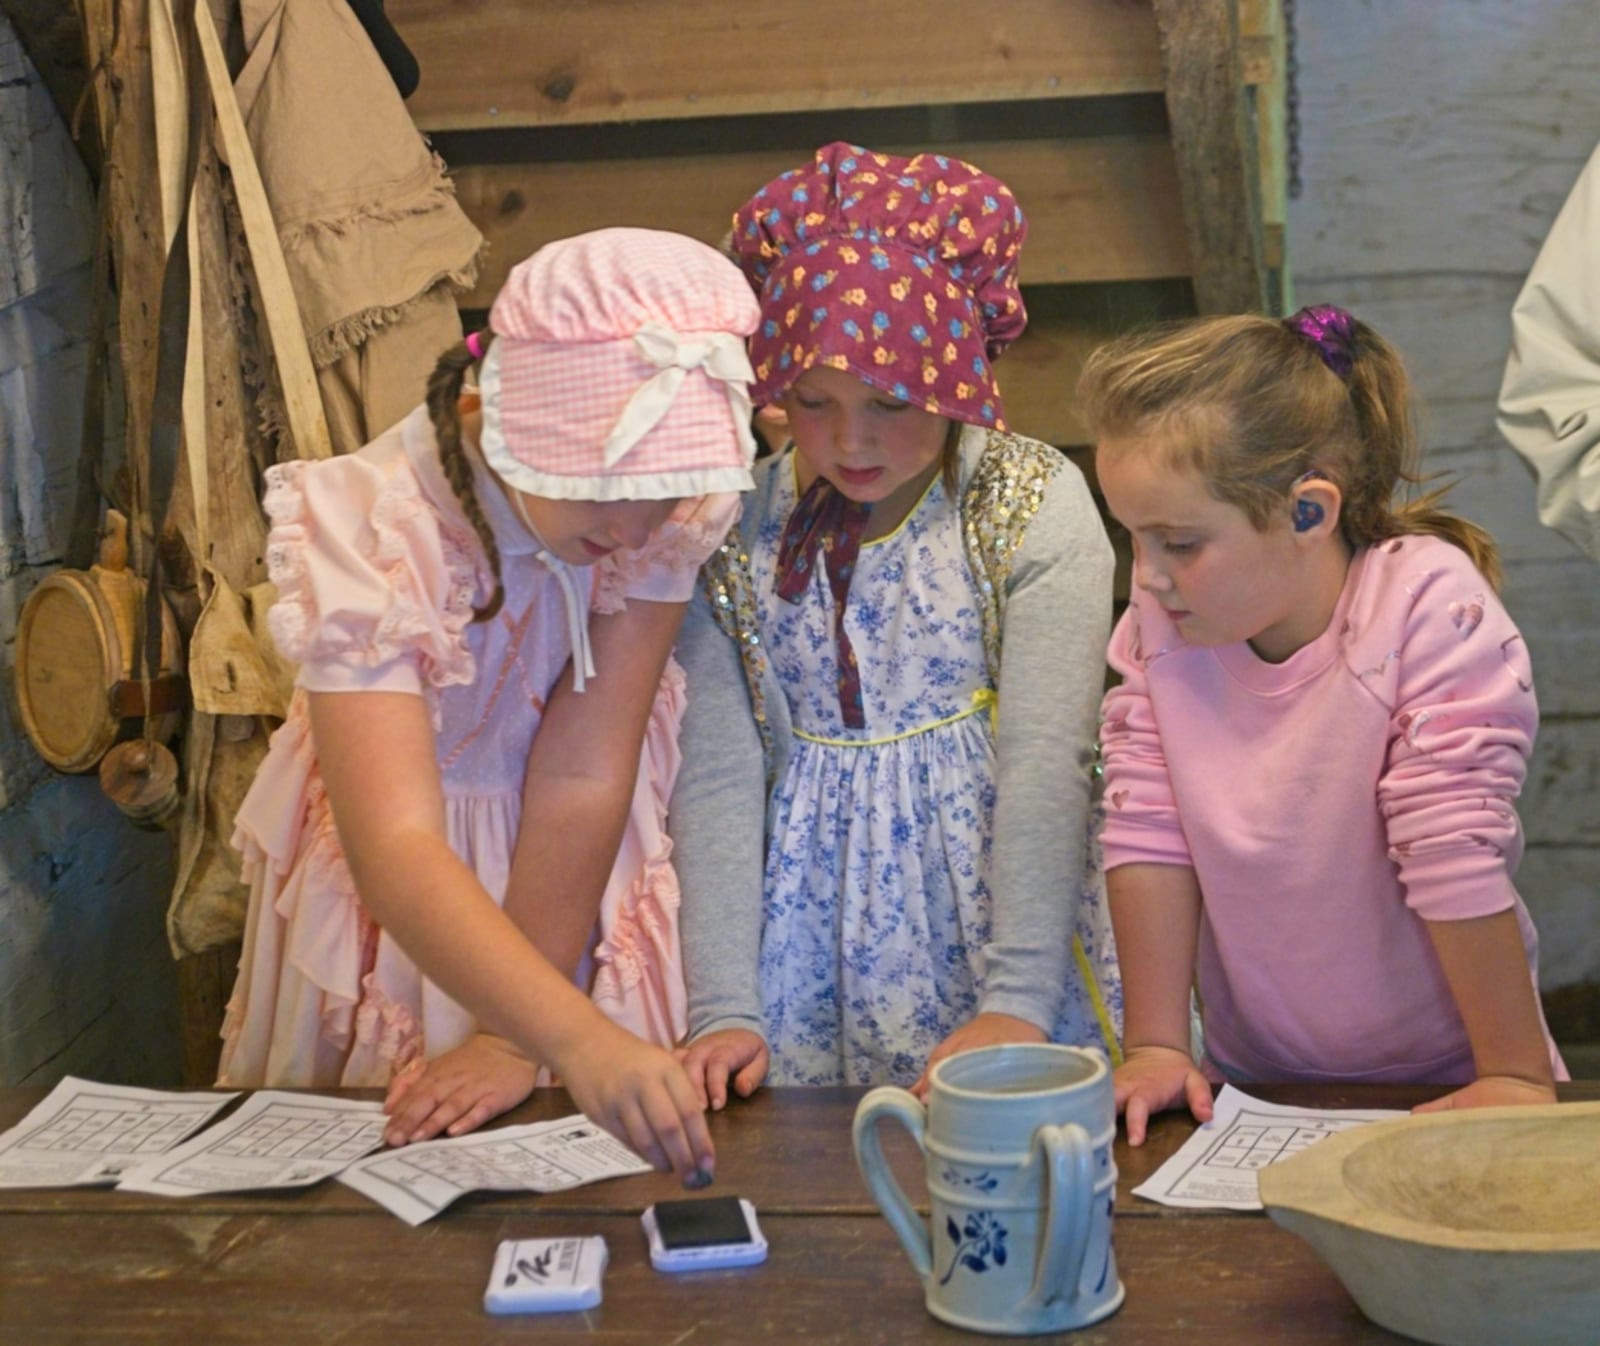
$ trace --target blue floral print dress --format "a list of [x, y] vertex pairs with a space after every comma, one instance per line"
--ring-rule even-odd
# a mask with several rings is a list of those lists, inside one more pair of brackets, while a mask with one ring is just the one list
[[[967, 561], [953, 505], [937, 477], [898, 531], [860, 547], [844, 621], [858, 661], [866, 726], [854, 730], [843, 723], [836, 675], [833, 598], [820, 566], [799, 603], [787, 603], [773, 591], [783, 525], [798, 501], [792, 457], [779, 463], [770, 506], [749, 545], [757, 614], [773, 673], [789, 704], [794, 743], [770, 801], [759, 976], [774, 1085], [908, 1083], [919, 1074], [931, 1050], [978, 1011], [984, 983], [983, 951], [991, 936], [990, 863], [997, 769], [991, 713], [996, 698], [986, 665], [978, 584]], [[1085, 877], [1078, 915], [1079, 973], [1091, 965], [1119, 1031], [1121, 996], [1098, 861]], [[1104, 1047], [1101, 1021], [1080, 976], [1072, 977], [1055, 1039]]]

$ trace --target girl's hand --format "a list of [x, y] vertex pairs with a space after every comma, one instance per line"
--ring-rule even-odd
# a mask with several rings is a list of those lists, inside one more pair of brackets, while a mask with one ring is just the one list
[[700, 1103], [686, 1073], [672, 1055], [603, 1019], [575, 1045], [571, 1060], [560, 1064], [560, 1077], [581, 1111], [634, 1149], [658, 1170], [676, 1172], [686, 1189], [708, 1186], [714, 1177], [715, 1154]]
[[1142, 1145], [1146, 1137], [1149, 1117], [1154, 1113], [1187, 1104], [1196, 1121], [1203, 1123], [1211, 1120], [1213, 1112], [1210, 1086], [1187, 1052], [1162, 1046], [1144, 1046], [1127, 1049], [1123, 1066], [1116, 1068], [1113, 1076], [1115, 1105], [1118, 1113], [1125, 1113], [1128, 1142], [1132, 1146]]
[[1480, 1107], [1552, 1104], [1558, 1100], [1552, 1086], [1509, 1076], [1490, 1076], [1481, 1077], [1464, 1087], [1442, 1097], [1416, 1106], [1412, 1111], [1419, 1114]]
[[534, 1087], [538, 1067], [503, 1039], [482, 1032], [455, 1049], [429, 1061], [415, 1061], [393, 1077], [383, 1106], [391, 1118], [384, 1135], [385, 1143], [394, 1146], [431, 1139], [443, 1133], [452, 1137], [467, 1133], [525, 1100]]
[[938, 1062], [957, 1053], [993, 1045], [1016, 1042], [1041, 1043], [1048, 1041], [1048, 1035], [1032, 1023], [1019, 1017], [998, 1013], [982, 1013], [947, 1036], [930, 1054], [922, 1073], [910, 1091], [923, 1102], [927, 1099], [931, 1070]]
[[701, 1106], [721, 1110], [727, 1102], [730, 1075], [736, 1093], [741, 1097], [749, 1097], [762, 1084], [769, 1066], [769, 1053], [767, 1045], [760, 1035], [749, 1029], [726, 1029], [706, 1034], [677, 1051], [677, 1055], [700, 1099]]

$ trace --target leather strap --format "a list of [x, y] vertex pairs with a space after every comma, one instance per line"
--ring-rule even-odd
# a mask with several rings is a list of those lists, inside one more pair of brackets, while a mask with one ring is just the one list
[[113, 716], [118, 719], [158, 717], [184, 708], [189, 701], [187, 678], [183, 673], [165, 673], [147, 681], [130, 679], [117, 681], [109, 690], [109, 702]]
[[[151, 406], [146, 500], [149, 514], [140, 523], [149, 529], [150, 565], [147, 580], [144, 627], [138, 638], [134, 666], [142, 681], [151, 685], [158, 677], [162, 652], [164, 570], [159, 542], [170, 502], [182, 437], [183, 389], [189, 331], [191, 273], [187, 235], [187, 220], [206, 113], [206, 89], [197, 80], [186, 81], [187, 113], [186, 157], [182, 181], [183, 214], [171, 234], [160, 299], [154, 392]], [[210, 19], [205, 0], [194, 0], [195, 10]], [[193, 32], [193, 25], [177, 27], [179, 32]], [[147, 704], [155, 700], [152, 692], [143, 697]], [[193, 39], [186, 44], [193, 53]]]
[[70, 529], [63, 562], [68, 569], [86, 570], [96, 558], [101, 496], [101, 471], [105, 433], [105, 395], [104, 380], [109, 280], [110, 191], [105, 173], [99, 187], [99, 205], [91, 284], [92, 292], [79, 456]]

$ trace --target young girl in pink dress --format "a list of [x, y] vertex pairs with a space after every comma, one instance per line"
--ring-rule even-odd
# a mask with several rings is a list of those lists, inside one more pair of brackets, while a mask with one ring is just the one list
[[[739, 270], [704, 244], [658, 231], [613, 228], [551, 244], [512, 271], [483, 332], [443, 355], [421, 407], [355, 455], [268, 471], [269, 567], [280, 593], [268, 621], [281, 650], [300, 665], [295, 703], [236, 819], [252, 893], [239, 979], [226, 1019], [220, 1083], [237, 1086], [388, 1086], [392, 1143], [464, 1131], [522, 1100], [542, 1065], [558, 1074], [582, 1109], [658, 1165], [707, 1176], [713, 1153], [693, 1089], [666, 1048], [684, 1031], [684, 999], [665, 805], [677, 771], [684, 678], [669, 656], [699, 565], [728, 531], [753, 460], [744, 340], [759, 314]], [[481, 405], [462, 396], [465, 372], [475, 365]]]
[[[1080, 387], [1107, 505], [1133, 537], [1135, 596], [1112, 638], [1109, 661], [1123, 679], [1103, 700], [1104, 858], [1125, 994], [1126, 1058], [1114, 1086], [1132, 1144], [1142, 1142], [1149, 1113], [1186, 1103], [1200, 1120], [1211, 1116], [1210, 1081], [1399, 1081], [1435, 1084], [1448, 1091], [1425, 1109], [1555, 1101], [1552, 1080], [1566, 1077], [1536, 998], [1537, 937], [1512, 879], [1523, 843], [1515, 807], [1538, 722], [1527, 648], [1494, 592], [1499, 560], [1486, 532], [1433, 507], [1433, 495], [1395, 504], [1396, 486], [1417, 481], [1408, 377], [1394, 349], [1344, 310], [1322, 306], [1281, 322], [1254, 316], [1210, 318], [1122, 340], [1092, 357]], [[1189, 1055], [1190, 987], [1198, 977], [1207, 1051], [1203, 1074]]]

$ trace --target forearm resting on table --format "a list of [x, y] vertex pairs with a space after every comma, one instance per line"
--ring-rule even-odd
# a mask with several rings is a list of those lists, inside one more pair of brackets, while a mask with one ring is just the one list
[[1537, 1085], [1554, 1088], [1550, 1055], [1515, 911], [1509, 909], [1489, 916], [1457, 920], [1427, 922], [1427, 929], [1471, 1043], [1477, 1075], [1516, 1078]]
[[1123, 982], [1125, 1051], [1131, 1052], [1141, 1047], [1159, 1046], [1190, 1053], [1190, 993], [1194, 975], [1200, 908], [1200, 889], [1193, 869], [1187, 866], [1140, 863], [1117, 866], [1106, 873], [1107, 893]]

